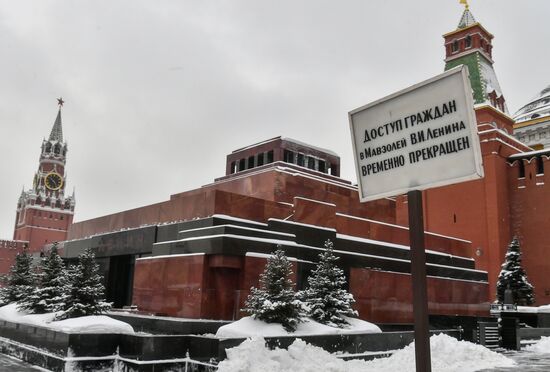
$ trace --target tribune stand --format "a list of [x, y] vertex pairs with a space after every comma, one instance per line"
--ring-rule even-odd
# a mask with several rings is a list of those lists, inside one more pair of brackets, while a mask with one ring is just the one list
[[483, 174], [482, 159], [470, 83], [467, 66], [462, 65], [437, 76], [349, 112], [349, 119], [358, 185], [361, 202], [407, 193], [408, 197], [412, 281], [413, 285], [413, 306], [415, 330], [416, 371], [431, 372], [426, 276], [426, 258], [424, 244], [424, 231], [421, 190], [482, 178]]

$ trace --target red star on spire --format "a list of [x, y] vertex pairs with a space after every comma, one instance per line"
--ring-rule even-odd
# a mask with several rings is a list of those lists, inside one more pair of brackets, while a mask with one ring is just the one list
[[57, 97], [58, 104], [61, 108], [62, 107], [65, 101], [61, 98], [63, 97], [59, 97], [58, 99]]

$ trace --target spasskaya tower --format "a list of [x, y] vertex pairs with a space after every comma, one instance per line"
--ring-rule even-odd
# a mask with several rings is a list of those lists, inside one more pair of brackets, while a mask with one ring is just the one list
[[14, 240], [21, 241], [26, 241], [30, 252], [37, 252], [46, 244], [66, 239], [68, 228], [72, 222], [75, 204], [74, 192], [71, 196], [66, 196], [66, 176], [65, 167], [68, 148], [63, 136], [61, 112], [64, 101], [60, 97], [58, 101], [59, 109], [48, 139], [44, 139], [42, 142], [38, 168], [34, 176], [33, 187], [27, 191], [23, 190], [17, 204], [17, 209], [14, 234]]

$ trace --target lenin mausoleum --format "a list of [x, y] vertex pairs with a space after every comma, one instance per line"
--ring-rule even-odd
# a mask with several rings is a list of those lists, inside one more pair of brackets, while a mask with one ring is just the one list
[[[412, 323], [412, 301], [407, 202], [405, 195], [360, 204], [356, 185], [340, 177], [340, 157], [335, 153], [288, 138], [278, 137], [235, 150], [227, 156], [225, 175], [202, 187], [172, 195], [164, 202], [74, 223], [75, 199], [65, 191], [65, 166], [68, 150], [62, 134], [61, 105], [50, 135], [42, 144], [39, 163], [32, 189], [23, 192], [18, 199], [13, 240], [0, 240], [0, 272], [8, 272], [16, 253], [25, 248], [38, 255], [57, 241], [64, 258], [70, 262], [89, 247], [93, 250], [104, 274], [107, 298], [117, 307], [134, 305], [144, 313], [203, 319], [238, 319], [251, 286], [257, 285], [268, 255], [280, 246], [291, 259], [297, 288], [302, 288], [327, 238], [333, 242], [360, 317], [378, 323]], [[456, 29], [444, 35], [445, 70], [464, 64], [469, 68], [485, 174], [483, 179], [423, 191], [427, 257], [429, 310], [431, 314], [487, 316], [496, 292], [496, 281], [507, 247], [514, 235], [521, 241], [524, 265], [530, 282], [534, 285], [537, 304], [550, 303], [550, 262], [548, 258], [550, 211], [545, 205], [550, 201], [550, 172], [546, 172], [550, 151], [529, 146], [514, 136], [515, 128], [529, 139], [529, 127], [549, 122], [550, 110], [540, 111], [533, 104], [520, 110], [521, 122], [517, 122], [508, 112], [506, 102], [493, 67], [492, 50], [493, 35], [475, 20], [470, 10], [466, 8]], [[548, 107], [550, 92], [549, 88], [540, 94], [536, 103]], [[525, 116], [536, 110], [538, 117]]]

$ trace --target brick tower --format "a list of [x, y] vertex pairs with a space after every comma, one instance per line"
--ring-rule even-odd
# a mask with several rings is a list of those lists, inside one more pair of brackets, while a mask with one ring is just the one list
[[42, 143], [38, 169], [34, 177], [32, 189], [22, 191], [18, 201], [14, 233], [14, 240], [28, 242], [28, 247], [31, 252], [39, 251], [45, 244], [66, 239], [68, 228], [72, 222], [75, 204], [74, 194], [66, 197], [66, 177], [65, 166], [68, 147], [63, 138], [61, 111], [63, 100], [58, 98], [59, 110], [48, 139], [44, 139]]
[[469, 70], [475, 105], [488, 104], [504, 113], [507, 113], [506, 103], [495, 72], [493, 66], [494, 62], [492, 58], [492, 40], [494, 36], [490, 33], [479, 23], [475, 19], [465, 1], [465, 9], [459, 22], [457, 29], [444, 35], [446, 56], [445, 61], [445, 71], [459, 65], [467, 65]]

